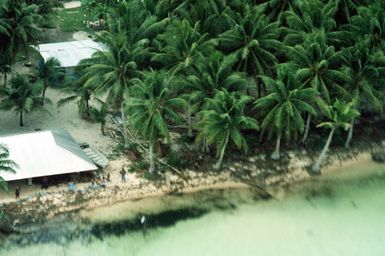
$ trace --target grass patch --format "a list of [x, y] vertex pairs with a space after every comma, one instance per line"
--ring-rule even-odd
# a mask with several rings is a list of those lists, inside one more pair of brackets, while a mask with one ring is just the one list
[[85, 19], [83, 10], [79, 6], [79, 8], [66, 9], [62, 9], [58, 11], [57, 18], [57, 23], [61, 31], [66, 32], [88, 31], [90, 31], [90, 30], [85, 23]]

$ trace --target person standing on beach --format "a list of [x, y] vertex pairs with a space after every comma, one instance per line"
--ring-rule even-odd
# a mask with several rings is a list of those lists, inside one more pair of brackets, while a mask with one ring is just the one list
[[120, 172], [121, 176], [121, 180], [124, 184], [126, 181], [126, 172], [122, 166], [122, 168]]
[[15, 189], [15, 194], [16, 200], [20, 198], [20, 186], [17, 186]]

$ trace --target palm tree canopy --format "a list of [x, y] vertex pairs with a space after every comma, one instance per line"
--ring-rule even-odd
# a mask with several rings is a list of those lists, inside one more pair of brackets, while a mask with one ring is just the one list
[[4, 172], [8, 172], [15, 173], [15, 169], [17, 166], [17, 164], [12, 160], [8, 157], [10, 156], [8, 148], [4, 144], [0, 144], [0, 188], [1, 188], [7, 191], [7, 187], [6, 183], [2, 177], [1, 178], [1, 173]]
[[239, 64], [239, 70], [247, 72], [251, 75], [260, 74], [271, 74], [272, 72], [271, 67], [278, 62], [276, 54], [280, 52], [281, 47], [281, 43], [278, 39], [278, 22], [270, 22], [260, 10], [247, 6], [245, 12], [245, 16], [241, 16], [238, 14], [234, 14], [232, 29], [229, 30], [223, 33], [218, 36], [219, 47], [223, 52], [233, 54], [237, 57]]
[[60, 63], [56, 58], [52, 57], [49, 58], [45, 61], [41, 56], [34, 67], [33, 77], [39, 80], [43, 80], [46, 85], [49, 86], [54, 86], [58, 85], [60, 81], [64, 79], [64, 69], [61, 68], [61, 64]]
[[214, 41], [208, 39], [208, 34], [202, 34], [200, 31], [200, 23], [198, 22], [191, 24], [187, 19], [180, 20], [176, 19], [169, 25], [164, 33], [158, 36], [158, 40], [164, 44], [160, 52], [154, 54], [151, 59], [155, 64], [160, 63], [173, 74], [180, 72], [183, 72], [191, 68], [193, 64], [198, 62], [198, 59], [211, 54], [215, 45]]
[[28, 6], [24, 1], [8, 1], [5, 10], [4, 18], [9, 26], [8, 32], [8, 36], [4, 39], [4, 43], [2, 42], [3, 49], [6, 49], [6, 54], [8, 54], [14, 63], [16, 57], [16, 53], [21, 50], [27, 50], [30, 44], [36, 43], [36, 41], [41, 32], [41, 31], [36, 25], [42, 18], [37, 12], [38, 6], [33, 4]]
[[[39, 84], [30, 84], [26, 76], [18, 74], [10, 79], [10, 87], [1, 88], [0, 93], [3, 96], [2, 101], [0, 104], [0, 109], [9, 110], [13, 109], [17, 112], [30, 112], [34, 110], [40, 109], [42, 105], [42, 98], [40, 95], [42, 88]], [[49, 99], [45, 99], [46, 103], [50, 103]]]
[[338, 9], [338, 4], [334, 1], [329, 1], [325, 4], [322, 0], [315, 0], [311, 1], [300, 1], [298, 11], [299, 9], [299, 14], [291, 10], [285, 13], [285, 18], [287, 26], [284, 30], [285, 34], [286, 34], [284, 42], [289, 45], [304, 44], [310, 44], [316, 42], [323, 44], [336, 45], [344, 45], [349, 37], [349, 33], [341, 30], [337, 30], [337, 25], [334, 17]]
[[215, 94], [214, 98], [207, 100], [206, 108], [200, 112], [201, 118], [197, 126], [201, 130], [197, 140], [206, 139], [209, 145], [214, 144], [216, 145], [216, 151], [219, 157], [220, 152], [225, 145], [227, 141], [226, 137], [229, 137], [231, 141], [235, 144], [238, 149], [247, 152], [248, 147], [245, 139], [241, 132], [241, 129], [251, 129], [258, 130], [258, 124], [256, 120], [244, 114], [245, 105], [251, 101], [250, 96], [241, 95], [222, 89]]
[[142, 80], [137, 79], [135, 84], [131, 90], [130, 97], [127, 98], [126, 105], [127, 113], [129, 117], [129, 122], [134, 129], [141, 137], [154, 143], [156, 139], [160, 137], [169, 138], [168, 122], [177, 122], [180, 118], [177, 111], [184, 108], [186, 102], [181, 98], [175, 97], [170, 89], [170, 80], [166, 73], [162, 71], [152, 71], [146, 73], [144, 79]]
[[385, 51], [385, 3], [380, 4], [381, 1], [378, 1], [373, 4], [368, 6], [362, 6], [357, 9], [357, 15], [351, 17], [351, 21], [350, 24], [344, 26], [344, 30], [345, 29], [353, 33], [356, 38], [359, 38], [359, 40], [367, 40], [369, 43], [368, 47], [377, 47]]
[[288, 56], [297, 69], [296, 74], [296, 78], [301, 81], [306, 86], [311, 86], [317, 89], [321, 94], [324, 100], [330, 102], [331, 95], [339, 95], [345, 97], [349, 96], [344, 87], [345, 83], [350, 79], [347, 74], [342, 71], [342, 66], [348, 64], [348, 61], [346, 57], [347, 53], [343, 50], [337, 52], [333, 46], [320, 45], [319, 43], [313, 43], [308, 48], [301, 45], [297, 45], [293, 47], [288, 46], [286, 51]]
[[350, 78], [347, 84], [347, 88], [352, 98], [359, 107], [382, 112], [383, 108], [383, 98], [384, 100], [383, 86], [385, 82], [385, 56], [380, 52], [374, 50], [370, 50], [369, 43], [368, 41], [363, 41], [351, 49], [349, 59], [349, 65], [345, 67], [345, 72], [348, 76]]
[[278, 68], [278, 76], [276, 80], [266, 76], [261, 77], [266, 86], [270, 94], [255, 101], [254, 107], [266, 114], [261, 125], [262, 129], [269, 129], [269, 137], [275, 132], [278, 136], [285, 135], [288, 140], [292, 134], [298, 132], [303, 133], [305, 126], [303, 116], [304, 113], [309, 113], [316, 116], [316, 111], [312, 105], [314, 98], [318, 95], [318, 91], [314, 88], [305, 88], [293, 75], [293, 71], [286, 67], [282, 66]]
[[342, 128], [346, 130], [350, 127], [351, 123], [351, 120], [359, 116], [360, 114], [354, 107], [355, 103], [353, 101], [348, 103], [336, 99], [332, 106], [328, 106], [325, 110], [325, 114], [328, 118], [331, 121], [324, 122], [318, 125], [318, 127], [326, 127], [330, 129]]
[[181, 82], [177, 84], [179, 88], [187, 94], [187, 96], [191, 102], [199, 107], [204, 102], [206, 98], [213, 98], [217, 90], [225, 89], [230, 92], [234, 91], [241, 92], [252, 86], [245, 72], [234, 72], [232, 67], [237, 61], [236, 56], [232, 55], [225, 56], [220, 52], [215, 52], [207, 57], [205, 61], [201, 60], [197, 63], [195, 63], [190, 75], [184, 76]]
[[93, 55], [91, 59], [85, 61], [85, 63], [92, 63], [89, 67], [85, 68], [83, 75], [84, 86], [93, 90], [96, 96], [106, 93], [108, 94], [107, 99], [108, 102], [115, 102], [119, 105], [123, 100], [123, 96], [127, 93], [128, 89], [132, 84], [132, 79], [136, 77], [140, 77], [141, 73], [138, 69], [136, 61], [147, 51], [144, 46], [130, 45], [126, 42], [123, 34], [114, 35], [109, 32], [104, 32], [101, 36], [101, 40], [108, 47], [108, 51], [98, 51]]

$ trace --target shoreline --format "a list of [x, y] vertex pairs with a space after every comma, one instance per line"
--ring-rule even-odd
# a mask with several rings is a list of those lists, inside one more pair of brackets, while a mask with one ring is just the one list
[[[75, 192], [64, 190], [41, 192], [18, 201], [2, 202], [0, 206], [9, 216], [10, 223], [16, 228], [30, 225], [36, 223], [44, 223], [64, 214], [73, 214], [77, 217], [85, 217], [84, 212], [97, 210], [99, 208], [107, 208], [126, 201], [136, 201], [148, 198], [161, 197], [172, 195], [190, 194], [203, 191], [214, 190], [248, 189], [253, 188], [253, 182], [258, 181], [259, 186], [254, 188], [261, 197], [266, 191], [275, 198], [282, 199], [286, 193], [287, 187], [301, 185], [299, 182], [333, 177], [337, 174], [346, 173], [355, 166], [382, 165], [372, 161], [370, 151], [368, 149], [352, 155], [347, 151], [341, 160], [341, 155], [329, 155], [328, 164], [322, 170], [322, 175], [313, 177], [307, 172], [306, 167], [311, 158], [298, 160], [297, 155], [290, 159], [296, 168], [292, 168], [286, 173], [270, 176], [263, 180], [256, 179], [249, 176], [245, 177], [236, 177], [231, 169], [239, 163], [229, 163], [226, 170], [216, 173], [210, 173], [187, 171], [188, 180], [184, 180], [168, 171], [165, 175], [163, 180], [154, 182], [141, 179], [135, 179], [133, 173], [129, 179], [130, 184], [107, 184], [106, 188], [95, 189], [90, 187], [89, 183], [83, 184], [82, 188]], [[111, 168], [120, 170], [121, 161], [116, 161]], [[362, 171], [360, 175], [368, 175]], [[261, 183], [265, 191], [260, 189]], [[298, 163], [302, 164], [301, 168]]]

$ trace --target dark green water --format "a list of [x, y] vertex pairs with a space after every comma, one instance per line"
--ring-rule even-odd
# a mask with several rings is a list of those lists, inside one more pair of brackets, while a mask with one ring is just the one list
[[168, 223], [172, 226], [149, 229], [145, 235], [141, 231], [125, 232], [123, 228], [119, 234], [112, 232], [101, 236], [102, 239], [94, 238], [90, 240], [78, 239], [62, 244], [53, 243], [33, 244], [23, 247], [14, 246], [0, 251], [0, 255], [40, 256], [45, 255], [89, 255], [93, 256], [106, 255], [122, 256], [139, 255], [195, 255], [249, 255], [274, 256], [278, 255], [313, 256], [329, 255], [342, 256], [385, 256], [385, 172], [383, 167], [378, 166], [378, 172], [368, 177], [329, 179], [310, 183], [305, 186], [292, 188], [290, 193], [281, 200], [275, 200], [240, 203], [233, 210], [213, 210], [206, 214], [198, 214], [192, 218]]

